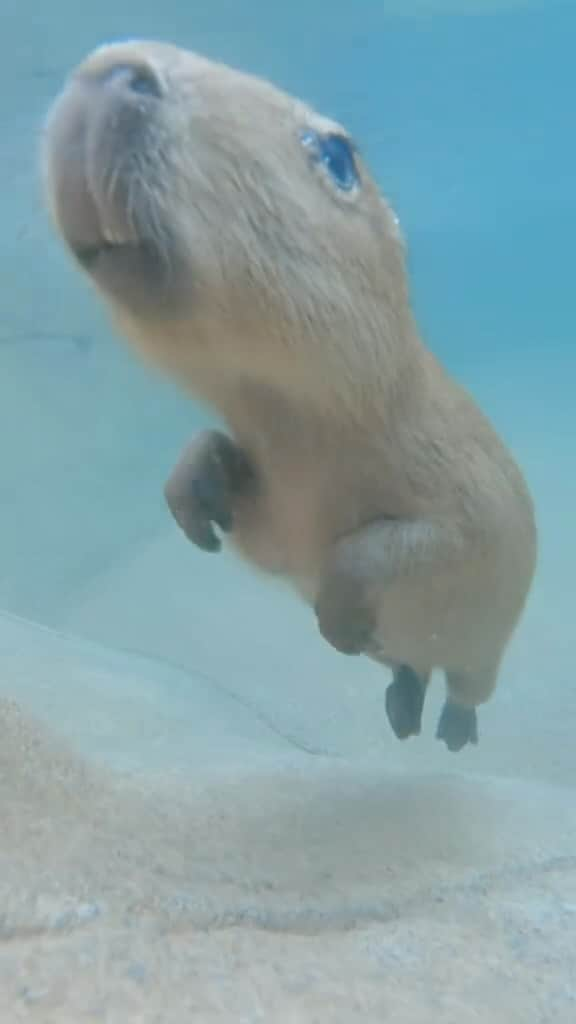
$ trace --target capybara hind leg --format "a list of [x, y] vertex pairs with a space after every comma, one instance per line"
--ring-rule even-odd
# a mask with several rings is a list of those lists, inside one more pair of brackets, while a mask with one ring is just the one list
[[386, 709], [389, 722], [392, 729], [397, 738], [403, 740], [420, 734], [421, 728], [421, 721], [428, 680], [428, 676], [423, 677], [405, 664], [395, 669], [393, 681], [388, 687], [386, 693]]
[[225, 435], [217, 431], [207, 431], [202, 433], [185, 448], [166, 482], [164, 490], [166, 501], [176, 521], [191, 542], [206, 551], [218, 551], [222, 545], [214, 527], [228, 533], [234, 526], [234, 499], [254, 486], [255, 476], [249, 461], [239, 447]]
[[462, 541], [458, 531], [424, 522], [380, 519], [337, 540], [328, 555], [315, 606], [319, 629], [325, 640], [341, 653], [350, 654], [367, 653], [372, 646], [382, 603], [386, 590], [397, 581], [409, 577], [416, 587], [424, 586], [436, 569], [442, 572], [446, 563], [460, 558]]
[[458, 752], [468, 744], [478, 744], [477, 705], [486, 702], [491, 695], [496, 685], [497, 671], [494, 669], [483, 672], [470, 673], [446, 671], [447, 697], [437, 727], [436, 737], [445, 743], [449, 751]]
[[450, 752], [459, 752], [468, 744], [478, 744], [477, 712], [475, 708], [465, 707], [454, 702], [448, 697], [443, 707], [437, 727], [436, 738], [444, 742]]

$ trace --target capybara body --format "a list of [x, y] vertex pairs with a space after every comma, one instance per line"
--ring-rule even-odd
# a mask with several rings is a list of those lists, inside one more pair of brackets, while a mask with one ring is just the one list
[[112, 309], [116, 327], [142, 354], [219, 414], [228, 430], [204, 433], [185, 448], [165, 488], [171, 510], [191, 541], [210, 551], [220, 547], [215, 526], [226, 532], [242, 555], [261, 570], [287, 578], [315, 610], [323, 637], [342, 653], [363, 653], [391, 667], [395, 676], [385, 698], [392, 729], [402, 738], [418, 733], [427, 683], [434, 668], [444, 670], [448, 694], [437, 733], [453, 751], [477, 740], [476, 707], [492, 695], [506, 647], [522, 612], [534, 573], [537, 545], [532, 501], [518, 466], [469, 394], [446, 372], [422, 342], [410, 306], [403, 242], [396, 219], [344, 128], [264, 81], [165, 43], [129, 42], [100, 47], [74, 71], [48, 116], [43, 155], [46, 194], [57, 231]]

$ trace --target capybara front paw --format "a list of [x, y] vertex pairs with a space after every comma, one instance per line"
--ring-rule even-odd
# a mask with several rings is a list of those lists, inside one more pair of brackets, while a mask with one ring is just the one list
[[458, 752], [468, 744], [476, 745], [478, 741], [477, 713], [475, 709], [460, 705], [448, 699], [445, 703], [437, 726], [436, 738], [444, 742], [449, 751]]
[[394, 674], [394, 680], [388, 687], [386, 693], [386, 709], [389, 722], [392, 729], [397, 738], [403, 740], [420, 734], [422, 715], [426, 690], [426, 681], [421, 679], [409, 666], [401, 666]]
[[165, 485], [165, 497], [173, 516], [188, 538], [201, 549], [212, 552], [220, 550], [221, 541], [216, 532], [216, 527], [226, 534], [232, 530], [234, 523], [233, 505], [235, 497], [244, 490], [253, 479], [251, 467], [243, 453], [229, 438], [215, 430], [201, 435], [188, 446]]

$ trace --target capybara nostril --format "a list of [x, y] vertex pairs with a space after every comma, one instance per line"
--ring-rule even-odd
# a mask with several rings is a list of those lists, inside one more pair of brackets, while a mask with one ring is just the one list
[[160, 99], [162, 95], [162, 89], [157, 75], [150, 66], [140, 63], [131, 64], [124, 63], [108, 68], [103, 80], [111, 81], [123, 86], [129, 91], [138, 95]]

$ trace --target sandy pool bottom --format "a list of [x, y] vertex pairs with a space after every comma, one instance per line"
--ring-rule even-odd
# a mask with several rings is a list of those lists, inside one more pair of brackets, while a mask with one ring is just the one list
[[157, 777], [114, 772], [84, 760], [9, 699], [0, 702], [0, 908], [0, 1021], [7, 1022], [144, 1024], [288, 1022], [350, 1024], [355, 1021], [403, 1024], [574, 1024], [576, 1017], [576, 805], [570, 790], [555, 786], [452, 775], [430, 777], [348, 760], [272, 757], [253, 765], [221, 764], [219, 771]]

